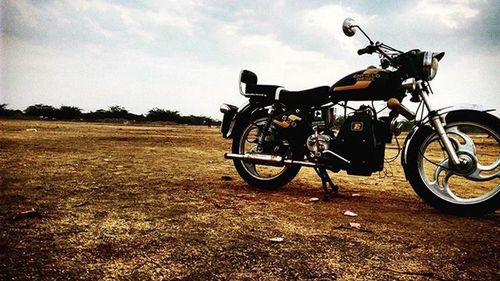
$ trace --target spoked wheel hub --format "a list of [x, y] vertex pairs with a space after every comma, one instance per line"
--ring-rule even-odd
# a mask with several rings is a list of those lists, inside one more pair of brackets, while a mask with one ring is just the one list
[[472, 174], [477, 168], [477, 166], [478, 162], [476, 157], [467, 152], [462, 151], [458, 151], [457, 155], [460, 161], [460, 164], [456, 165], [451, 164], [451, 170], [456, 174], [462, 176], [468, 176]]

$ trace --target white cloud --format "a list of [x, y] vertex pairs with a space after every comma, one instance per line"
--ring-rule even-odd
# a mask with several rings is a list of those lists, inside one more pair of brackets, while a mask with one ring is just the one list
[[318, 36], [330, 41], [332, 45], [337, 44], [339, 45], [335, 47], [340, 47], [342, 51], [351, 51], [360, 47], [358, 40], [354, 40], [351, 38], [345, 36], [341, 30], [341, 27], [344, 19], [348, 17], [353, 18], [362, 26], [369, 26], [378, 16], [361, 14], [353, 10], [352, 8], [339, 5], [332, 4], [309, 10], [304, 11], [301, 16], [301, 25], [307, 32], [316, 34]]
[[432, 21], [437, 18], [442, 24], [451, 29], [455, 29], [465, 27], [468, 21], [476, 17], [480, 14], [480, 10], [478, 8], [474, 8], [475, 4], [484, 3], [484, 1], [464, 0], [420, 0], [417, 4], [414, 10], [412, 10], [416, 17], [422, 17], [423, 20], [428, 20]]
[[[451, 2], [446, 6], [436, 1], [421, 1], [410, 8], [394, 11], [389, 8], [382, 13], [356, 8], [347, 2], [319, 6], [310, 3], [260, 2], [241, 4], [237, 2], [175, 1], [162, 1], [134, 2], [128, 5], [103, 0], [38, 2], [7, 0], [7, 33], [3, 34], [2, 77], [0, 103], [6, 102], [19, 109], [39, 101], [54, 105], [71, 104], [93, 110], [115, 104], [123, 105], [132, 112], [141, 113], [152, 107], [161, 107], [180, 111], [184, 114], [203, 114], [218, 117], [218, 105], [224, 101], [238, 105], [245, 99], [238, 94], [236, 79], [240, 69], [245, 68], [255, 71], [262, 83], [279, 84], [293, 90], [331, 84], [349, 73], [378, 62], [377, 56], [356, 56], [356, 50], [365, 46], [367, 42], [360, 33], [350, 39], [341, 32], [342, 21], [347, 17], [354, 17], [375, 40], [379, 39], [396, 47], [445, 50], [447, 53], [435, 82], [436, 101], [451, 104], [459, 96], [467, 100], [474, 89], [481, 89], [482, 102], [499, 104], [492, 91], [500, 86], [494, 70], [498, 66], [500, 54], [496, 52], [486, 55], [475, 49], [464, 49], [456, 43], [462, 40], [467, 31], [465, 22], [480, 20], [482, 6], [476, 1]], [[490, 81], [488, 87], [484, 86], [486, 80]]]

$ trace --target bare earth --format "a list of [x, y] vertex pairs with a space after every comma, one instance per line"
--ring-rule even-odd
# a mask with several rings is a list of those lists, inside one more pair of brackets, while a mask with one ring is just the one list
[[[253, 189], [240, 179], [230, 161], [223, 159], [223, 153], [229, 150], [230, 142], [221, 138], [216, 128], [178, 126], [141, 126], [40, 121], [14, 121], [0, 120], [0, 279], [7, 280], [242, 280], [500, 280], [500, 217], [498, 213], [481, 218], [466, 218], [444, 215], [424, 204], [415, 194], [405, 179], [398, 160], [388, 167], [386, 173], [374, 174], [371, 178], [330, 174], [339, 185], [341, 194], [327, 202], [308, 202], [311, 197], [321, 197], [320, 181], [311, 169], [303, 169], [296, 179], [280, 191], [268, 192]], [[19, 212], [33, 207], [39, 214], [13, 218]], [[358, 217], [343, 216], [346, 210], [358, 213]], [[349, 227], [350, 222], [361, 223], [361, 229]], [[283, 238], [283, 243], [269, 240], [278, 237]], [[395, 154], [393, 146], [387, 154]]]

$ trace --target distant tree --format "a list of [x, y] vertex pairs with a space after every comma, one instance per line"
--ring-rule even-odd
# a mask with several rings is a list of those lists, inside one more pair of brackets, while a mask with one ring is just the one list
[[82, 114], [83, 118], [86, 119], [93, 120], [102, 119], [106, 118], [107, 112], [107, 111], [103, 109], [99, 109], [99, 110], [88, 112], [90, 113], [86, 113]]
[[194, 125], [214, 125], [219, 123], [215, 120], [211, 118], [203, 116], [199, 116], [189, 115], [190, 116], [185, 116], [181, 117], [181, 122], [179, 122], [183, 124]]
[[7, 104], [0, 104], [0, 116], [3, 117], [21, 116], [22, 115], [22, 111], [18, 110], [12, 110], [7, 108]]
[[57, 119], [68, 120], [78, 119], [81, 118], [82, 114], [81, 109], [77, 107], [71, 106], [62, 106], [56, 110], [57, 114]]
[[[156, 108], [150, 109], [146, 115], [147, 116], [134, 114], [127, 111], [123, 106], [117, 105], [110, 106], [107, 110], [103, 109], [100, 109], [86, 113], [83, 113], [81, 109], [77, 107], [63, 105], [58, 108], [49, 105], [39, 104], [28, 106], [24, 111], [24, 115], [31, 117], [41, 117], [53, 119], [68, 120], [76, 120], [80, 119], [89, 120], [122, 119], [137, 121], [168, 121], [179, 124], [198, 125], [205, 125], [209, 126], [214, 125], [219, 125], [220, 121], [204, 116], [194, 116], [196, 115], [183, 116], [177, 111]], [[6, 104], [0, 104], [0, 116], [22, 116], [23, 112], [19, 110], [8, 110]]]
[[401, 128], [402, 131], [410, 131], [410, 130], [413, 126], [414, 125], [414, 121], [404, 120], [406, 121], [402, 121], [402, 125], [403, 124]]
[[9, 116], [10, 111], [11, 110], [7, 109], [7, 104], [0, 104], [0, 116]]
[[110, 106], [108, 112], [109, 112], [109, 116], [106, 118], [120, 118], [127, 119], [129, 113], [124, 107], [117, 105], [113, 105], [115, 106]]
[[174, 111], [157, 108], [153, 108], [147, 113], [146, 118], [149, 121], [169, 121], [179, 123], [182, 121], [182, 118], [178, 111]]
[[57, 112], [56, 108], [52, 106], [41, 104], [36, 104], [31, 106], [30, 106], [25, 109], [25, 115], [35, 117], [41, 117], [56, 118]]
[[124, 107], [117, 105], [109, 106], [108, 110], [101, 109], [87, 113], [82, 114], [82, 118], [91, 120], [110, 119], [124, 119], [136, 121], [144, 121], [145, 119], [144, 115], [139, 115], [128, 112]]

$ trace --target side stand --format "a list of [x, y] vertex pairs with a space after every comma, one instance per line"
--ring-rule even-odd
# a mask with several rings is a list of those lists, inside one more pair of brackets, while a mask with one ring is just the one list
[[[324, 200], [327, 201], [332, 193], [336, 195], [338, 194], [338, 186], [335, 185], [329, 176], [326, 169], [324, 168], [315, 168], [315, 170], [319, 177], [321, 178], [322, 182], [322, 187], [324, 191]], [[329, 184], [330, 188], [329, 190], [328, 186]]]

